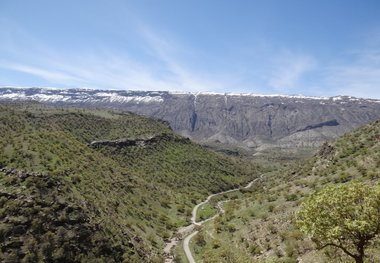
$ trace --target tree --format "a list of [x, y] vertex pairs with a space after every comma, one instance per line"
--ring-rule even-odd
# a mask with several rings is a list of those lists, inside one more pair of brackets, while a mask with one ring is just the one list
[[340, 249], [347, 255], [353, 258], [358, 263], [362, 263], [365, 256], [365, 250], [377, 236], [380, 232], [380, 186], [373, 187], [357, 182], [329, 186], [318, 192], [310, 196], [301, 206], [296, 215], [296, 221], [301, 231], [309, 236], [317, 244], [318, 250], [330, 246]]

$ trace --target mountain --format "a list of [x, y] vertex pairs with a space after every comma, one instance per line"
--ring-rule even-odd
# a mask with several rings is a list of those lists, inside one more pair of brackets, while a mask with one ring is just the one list
[[[309, 159], [290, 165], [286, 168], [266, 174], [248, 190], [242, 191], [238, 194], [234, 193], [223, 198], [230, 201], [224, 204], [224, 214], [204, 226], [195, 239], [192, 249], [197, 260], [207, 263], [240, 262], [307, 262], [311, 263], [334, 262], [352, 262], [338, 250], [330, 249], [317, 250], [315, 244], [300, 232], [295, 225], [295, 214], [303, 200], [311, 194], [329, 185], [348, 182], [354, 180], [363, 182], [370, 185], [378, 185], [380, 178], [380, 119], [362, 127], [335, 140], [322, 145], [316, 155]], [[368, 262], [380, 262], [380, 249], [379, 237], [367, 249]]]
[[236, 94], [230, 93], [221, 94], [215, 93], [189, 93], [146, 91], [121, 91], [78, 89], [69, 89], [65, 90], [32, 88], [28, 89], [18, 88], [0, 88], [0, 100], [31, 100], [56, 105], [115, 108], [167, 121], [174, 131], [201, 143], [217, 147], [222, 147], [226, 145], [238, 146], [253, 152], [264, 152], [268, 149], [276, 148], [283, 149], [306, 148], [314, 148], [321, 145], [327, 140], [335, 138], [363, 125], [380, 118], [380, 100], [355, 98], [347, 96], [329, 97], [288, 96], [274, 95]]
[[247, 182], [259, 174], [258, 167], [237, 159], [232, 159], [210, 151], [173, 132], [166, 123], [128, 113], [103, 110], [68, 109], [46, 106], [35, 103], [12, 103], [0, 103], [0, 225], [0, 262], [162, 262], [164, 242], [180, 227], [188, 224], [192, 206], [210, 193], [228, 189]]

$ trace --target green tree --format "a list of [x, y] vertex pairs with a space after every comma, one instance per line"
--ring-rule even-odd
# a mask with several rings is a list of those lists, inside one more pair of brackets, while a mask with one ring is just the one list
[[345, 184], [331, 185], [314, 194], [303, 203], [296, 215], [296, 221], [301, 231], [308, 235], [317, 244], [318, 250], [330, 246], [339, 249], [359, 263], [363, 262], [365, 255], [365, 249], [370, 245], [372, 240], [380, 233], [380, 187], [371, 187], [363, 183], [355, 182]]

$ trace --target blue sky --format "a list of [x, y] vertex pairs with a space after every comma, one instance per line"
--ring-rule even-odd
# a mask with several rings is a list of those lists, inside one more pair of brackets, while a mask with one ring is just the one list
[[205, 0], [161, 0], [130, 0], [55, 1], [51, 0], [0, 0], [0, 86], [34, 86], [68, 88], [79, 87], [112, 89], [240, 92], [271, 94], [299, 94], [319, 96], [348, 95], [373, 98], [380, 98], [380, 0], [249, 0], [245, 1]]

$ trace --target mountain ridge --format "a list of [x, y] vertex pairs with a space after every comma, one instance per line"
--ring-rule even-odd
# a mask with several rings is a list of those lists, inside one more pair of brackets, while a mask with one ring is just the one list
[[[91, 92], [92, 94], [96, 94], [100, 97], [104, 96], [108, 97], [113, 93], [120, 93], [125, 96], [126, 93], [131, 95], [136, 94], [163, 95], [167, 94], [176, 95], [192, 95], [195, 97], [199, 95], [234, 96], [257, 97], [275, 97], [286, 98], [299, 99], [322, 100], [331, 100], [336, 101], [343, 100], [360, 101], [358, 100], [367, 101], [372, 101], [380, 103], [380, 99], [372, 98], [357, 97], [348, 95], [322, 96], [311, 96], [300, 94], [262, 94], [258, 93], [236, 92], [218, 92], [202, 91], [198, 92], [186, 91], [144, 90], [131, 90], [109, 89], [76, 88], [66, 88], [44, 87], [28, 87], [8, 86], [0, 87], [2, 97], [5, 94], [14, 94], [14, 91], [18, 91], [17, 93], [21, 94], [20, 92], [24, 91], [33, 90], [41, 92], [46, 91], [47, 93], [52, 92], [60, 92], [63, 94], [70, 94], [70, 92]], [[12, 99], [12, 95], [7, 98]], [[6, 98], [6, 96], [1, 98]]]
[[269, 149], [280, 149], [284, 150], [302, 148], [315, 149], [326, 141], [330, 140], [370, 122], [380, 118], [380, 100], [356, 98], [351, 96], [316, 97], [297, 95], [264, 95], [249, 93], [178, 92], [158, 91], [91, 90], [87, 89], [0, 88], [0, 100], [13, 101], [35, 101], [55, 105], [66, 106], [112, 108], [136, 113], [167, 121], [175, 132], [192, 139], [203, 144], [212, 144], [222, 148], [226, 145], [240, 147], [255, 153], [262, 153]]

